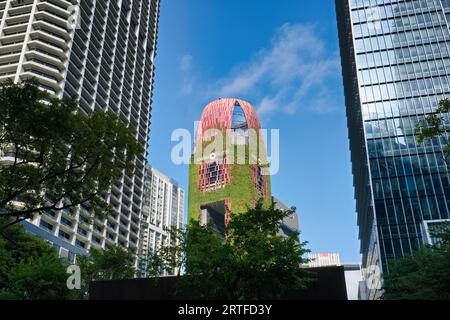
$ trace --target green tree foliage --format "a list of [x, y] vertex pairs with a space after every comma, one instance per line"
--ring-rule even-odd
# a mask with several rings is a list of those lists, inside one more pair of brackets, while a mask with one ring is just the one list
[[165, 230], [169, 235], [168, 239], [171, 239], [155, 252], [151, 252], [148, 254], [147, 273], [148, 277], [157, 277], [163, 274], [177, 275], [181, 275], [186, 261], [186, 254], [185, 256], [187, 241], [187, 228], [183, 228], [179, 229], [174, 227], [175, 228], [165, 228]]
[[389, 267], [389, 273], [385, 275], [384, 280], [385, 299], [392, 300], [450, 300], [450, 228], [446, 228], [447, 230], [439, 235], [440, 240], [436, 245], [425, 247], [420, 249], [412, 255], [405, 256], [391, 261]]
[[20, 84], [5, 82], [0, 84], [0, 155], [9, 156], [9, 161], [0, 163], [0, 217], [16, 217], [19, 221], [46, 210], [63, 210], [82, 204], [89, 206], [95, 214], [100, 216], [109, 213], [110, 209], [102, 196], [121, 175], [124, 170], [133, 170], [133, 160], [142, 151], [136, 141], [134, 130], [126, 126], [118, 116], [112, 113], [92, 112], [88, 115], [82, 114], [75, 99], [56, 99], [38, 88], [37, 83], [33, 80], [27, 80]]
[[[439, 102], [439, 106], [436, 111], [417, 124], [416, 133], [419, 134], [419, 143], [424, 143], [424, 141], [436, 138], [442, 136], [444, 136], [449, 129], [449, 123], [445, 121], [444, 115], [450, 113], [450, 99], [445, 99]], [[445, 159], [448, 167], [450, 168], [450, 137], [448, 143], [445, 149], [443, 150]]]
[[[178, 244], [171, 246], [177, 249], [178, 255], [169, 249], [161, 250], [155, 254], [160, 257], [154, 260], [162, 263], [149, 267], [155, 271], [163, 269], [170, 270], [184, 268], [186, 275], [179, 280], [179, 291], [190, 298], [199, 299], [280, 299], [291, 290], [305, 288], [312, 279], [310, 273], [300, 267], [308, 260], [301, 258], [308, 250], [304, 249], [305, 243], [298, 242], [298, 233], [293, 233], [287, 237], [280, 235], [279, 231], [283, 218], [295, 213], [294, 209], [285, 211], [276, 209], [273, 203], [269, 209], [264, 209], [263, 202], [259, 201], [254, 208], [242, 213], [232, 215], [225, 239], [207, 226], [202, 226], [196, 221], [191, 221], [187, 229], [179, 231], [182, 235]], [[186, 253], [185, 258], [179, 255], [184, 249]]]
[[148, 256], [147, 257], [148, 262], [147, 263], [147, 273], [148, 277], [156, 279], [165, 272], [165, 268], [168, 268], [169, 271], [169, 263], [164, 261], [162, 257], [165, 256], [161, 253], [155, 252], [149, 252]]
[[[30, 234], [24, 231], [22, 225], [15, 225], [6, 229], [8, 240], [0, 238], [0, 299], [39, 300], [43, 299], [48, 300], [57, 300], [70, 299], [73, 294], [67, 289], [66, 282], [68, 276], [65, 266], [67, 262], [59, 258], [56, 252], [52, 246], [40, 238]], [[5, 224], [6, 220], [0, 221], [0, 225]]]
[[81, 274], [81, 289], [78, 298], [88, 298], [89, 285], [91, 281], [106, 280], [116, 280], [133, 278], [136, 272], [134, 265], [135, 258], [133, 252], [114, 246], [106, 250], [91, 250], [89, 256], [77, 256], [77, 264], [80, 268]]
[[[0, 299], [37, 300], [61, 300], [87, 298], [89, 283], [95, 280], [110, 280], [132, 278], [135, 274], [133, 253], [117, 247], [102, 251], [92, 250], [89, 256], [77, 256], [77, 263], [80, 267], [81, 275], [81, 290], [74, 290], [70, 291], [67, 287], [67, 280], [69, 276], [66, 269], [68, 263], [66, 259], [59, 258], [54, 248], [47, 242], [40, 238], [25, 232], [19, 223], [4, 229], [9, 240], [0, 238]], [[8, 221], [0, 219], [0, 227], [4, 226]]]

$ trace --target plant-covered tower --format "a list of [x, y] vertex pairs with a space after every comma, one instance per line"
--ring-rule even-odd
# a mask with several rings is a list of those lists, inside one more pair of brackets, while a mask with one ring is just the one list
[[188, 221], [199, 220], [203, 224], [210, 223], [218, 232], [223, 233], [230, 218], [231, 212], [237, 214], [254, 205], [258, 199], [263, 198], [265, 205], [269, 205], [271, 200], [270, 178], [265, 145], [260, 123], [254, 109], [249, 103], [239, 99], [219, 99], [208, 104], [203, 111], [196, 133], [195, 147], [190, 166], [189, 187]]

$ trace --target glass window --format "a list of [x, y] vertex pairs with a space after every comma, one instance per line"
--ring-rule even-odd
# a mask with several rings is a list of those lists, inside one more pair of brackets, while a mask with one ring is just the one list
[[232, 123], [232, 129], [248, 129], [248, 126], [244, 111], [240, 105], [236, 102], [236, 103], [233, 110]]

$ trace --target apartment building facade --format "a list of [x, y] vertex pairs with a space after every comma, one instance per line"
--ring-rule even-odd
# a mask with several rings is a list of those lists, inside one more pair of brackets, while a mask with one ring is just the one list
[[144, 195], [141, 225], [141, 230], [139, 260], [139, 274], [142, 278], [147, 276], [148, 258], [150, 253], [154, 253], [163, 246], [168, 244], [176, 239], [171, 239], [169, 228], [182, 228], [184, 220], [184, 190], [180, 188], [177, 182], [162, 173], [153, 167], [148, 165], [146, 169]]
[[0, 0], [0, 81], [11, 80], [17, 82], [33, 77], [37, 79], [41, 88], [57, 97], [78, 96], [80, 104], [80, 112], [87, 114], [91, 112], [114, 112], [135, 128], [136, 139], [144, 150], [135, 160], [136, 172], [124, 172], [122, 178], [113, 185], [106, 199], [116, 211], [106, 219], [90, 221], [90, 207], [83, 207], [57, 212], [45, 212], [24, 223], [25, 229], [52, 242], [62, 255], [67, 255], [72, 261], [75, 254], [86, 254], [91, 248], [104, 249], [117, 245], [138, 252], [140, 232], [141, 209], [143, 204], [145, 167], [148, 149], [147, 144], [149, 133], [159, 10], [160, 0]]

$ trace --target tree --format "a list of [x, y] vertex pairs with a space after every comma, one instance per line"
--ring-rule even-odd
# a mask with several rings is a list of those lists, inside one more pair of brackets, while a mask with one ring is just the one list
[[71, 298], [71, 294], [66, 285], [68, 275], [60, 258], [55, 253], [49, 254], [47, 253], [35, 258], [28, 259], [19, 263], [16, 268], [12, 270], [9, 276], [10, 286], [10, 293], [12, 293], [14, 298], [22, 300], [37, 300], [41, 299], [48, 300], [59, 300]]
[[181, 276], [186, 259], [187, 231], [187, 227], [177, 228], [176, 227], [170, 228], [165, 227], [165, 230], [168, 234], [168, 241], [161, 246], [154, 252], [152, 251], [148, 253], [147, 257], [148, 261], [147, 266], [147, 275], [150, 277], [156, 278], [161, 275], [167, 273], [167, 274]]
[[82, 205], [88, 206], [95, 215], [103, 216], [111, 210], [103, 197], [113, 183], [120, 178], [124, 170], [133, 170], [133, 160], [142, 151], [135, 138], [134, 130], [126, 125], [117, 115], [107, 112], [92, 112], [86, 115], [81, 112], [75, 99], [58, 99], [39, 89], [36, 81], [28, 80], [18, 84], [7, 82], [0, 83], [0, 217], [15, 217], [17, 222], [48, 210], [60, 211]]
[[[6, 230], [10, 242], [0, 238], [0, 299], [38, 300], [42, 299], [49, 300], [62, 300], [71, 298], [72, 294], [68, 289], [66, 285], [67, 275], [65, 266], [68, 262], [58, 257], [56, 250], [48, 243], [42, 239], [26, 232], [21, 225], [14, 225]], [[0, 225], [7, 223], [7, 220], [1, 220]]]
[[[179, 281], [179, 292], [191, 298], [198, 299], [281, 299], [290, 291], [305, 288], [312, 279], [311, 274], [300, 266], [308, 260], [301, 258], [308, 250], [304, 249], [305, 243], [298, 243], [298, 233], [293, 233], [287, 237], [278, 235], [283, 218], [295, 213], [294, 209], [285, 211], [276, 209], [273, 203], [269, 209], [264, 209], [261, 200], [256, 206], [243, 213], [232, 215], [226, 234], [225, 239], [208, 226], [202, 226], [196, 221], [191, 221], [184, 235], [185, 241], [180, 241], [176, 247], [179, 253], [183, 245], [186, 252], [185, 259], [167, 259], [168, 252], [173, 256], [173, 251], [167, 250], [158, 252], [161, 262], [160, 269], [173, 268], [176, 260], [179, 268], [184, 268], [186, 273]], [[170, 261], [168, 266], [163, 263]]]
[[447, 230], [438, 235], [440, 240], [434, 246], [427, 246], [420, 249], [413, 254], [395, 259], [389, 263], [389, 273], [384, 276], [384, 298], [390, 300], [450, 300], [450, 275], [448, 271], [450, 268], [450, 228], [446, 228]]
[[126, 250], [116, 246], [113, 246], [106, 250], [99, 250], [91, 249], [88, 256], [77, 256], [77, 264], [80, 268], [81, 276], [81, 290], [78, 298], [87, 298], [88, 296], [90, 282], [101, 280], [115, 280], [133, 278], [136, 272], [134, 265], [135, 260], [134, 255], [130, 250]]
[[[444, 119], [446, 118], [443, 116], [450, 113], [450, 99], [445, 99], [439, 102], [439, 106], [431, 115], [427, 116], [424, 120], [419, 122], [416, 127], [416, 133], [419, 134], [419, 143], [422, 144], [426, 140], [430, 140], [445, 135], [449, 128], [450, 121]], [[450, 167], [450, 138], [449, 138], [446, 146], [443, 151], [444, 153], [444, 159], [449, 169]]]

